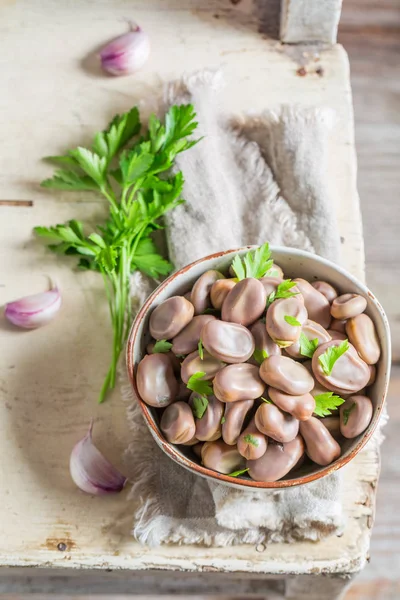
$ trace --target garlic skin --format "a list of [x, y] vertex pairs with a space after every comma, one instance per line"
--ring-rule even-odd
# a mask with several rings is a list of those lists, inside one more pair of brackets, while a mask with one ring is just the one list
[[58, 312], [61, 306], [61, 295], [58, 288], [54, 287], [48, 291], [28, 296], [7, 304], [5, 308], [5, 317], [13, 324], [19, 327], [27, 329], [34, 329], [45, 325], [53, 319]]
[[104, 495], [121, 491], [128, 479], [123, 475], [104, 457], [93, 443], [92, 438], [93, 420], [90, 425], [89, 430], [85, 437], [76, 444], [71, 452], [70, 461], [70, 473], [73, 480], [77, 487], [88, 494], [97, 495]]
[[148, 35], [136, 24], [131, 24], [131, 31], [115, 39], [104, 47], [100, 53], [101, 63], [104, 70], [113, 75], [118, 76], [131, 74], [141, 69], [148, 59], [150, 54], [150, 40]]

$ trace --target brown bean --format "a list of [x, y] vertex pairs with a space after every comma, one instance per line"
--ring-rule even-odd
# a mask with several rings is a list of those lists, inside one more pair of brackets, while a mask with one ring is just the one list
[[330, 433], [321, 420], [314, 417], [300, 423], [300, 433], [305, 441], [307, 454], [317, 465], [325, 466], [331, 463], [339, 457], [341, 453], [341, 449], [340, 446]]
[[[332, 339], [330, 335], [320, 324], [308, 319], [304, 324], [301, 329], [301, 333], [305, 335], [308, 340], [318, 340], [318, 345], [328, 342]], [[285, 349], [288, 355], [294, 358], [301, 359], [308, 358], [301, 354], [301, 349], [300, 338], [290, 346]]]
[[266, 437], [257, 429], [253, 418], [249, 424], [241, 434], [238, 439], [237, 446], [238, 451], [244, 458], [253, 460], [261, 457], [266, 452], [268, 441]]
[[252, 408], [254, 404], [254, 400], [244, 400], [236, 402], [226, 403], [222, 427], [222, 437], [225, 443], [229, 445], [235, 445], [242, 430], [246, 418], [249, 412]]
[[210, 297], [212, 306], [216, 309], [220, 310], [226, 297], [228, 294], [236, 284], [236, 279], [219, 279], [213, 283], [210, 292]]
[[178, 381], [178, 386], [179, 384], [178, 391], [177, 395], [175, 400], [188, 401], [190, 396], [192, 392], [187, 388], [186, 384], [182, 381]]
[[255, 415], [255, 425], [260, 432], [280, 443], [286, 443], [291, 441], [297, 436], [299, 429], [299, 421], [292, 416], [284, 412], [273, 404], [263, 402], [258, 408]]
[[367, 364], [372, 365], [377, 363], [380, 357], [380, 346], [374, 324], [370, 317], [365, 314], [361, 314], [348, 320], [346, 326], [346, 332], [350, 341], [353, 345], [361, 357]]
[[183, 295], [184, 298], [190, 302], [191, 302], [191, 291], [187, 292]]
[[220, 473], [227, 474], [240, 469], [244, 467], [245, 462], [243, 457], [241, 456], [236, 447], [227, 445], [221, 440], [210, 442], [206, 442], [203, 446], [201, 452], [202, 463], [205, 467], [216, 471]]
[[203, 351], [203, 359], [200, 358], [198, 351], [195, 351], [187, 356], [182, 363], [181, 368], [181, 378], [183, 382], [187, 383], [190, 377], [197, 372], [204, 372], [205, 374], [203, 378], [205, 380], [209, 380], [213, 379], [218, 371], [224, 367], [224, 363], [208, 353], [207, 351]]
[[316, 281], [311, 284], [317, 291], [318, 291], [324, 295], [327, 299], [329, 303], [333, 303], [332, 302], [338, 295], [337, 291], [336, 290], [332, 285], [327, 282], [323, 281]]
[[260, 367], [260, 377], [270, 386], [292, 395], [302, 395], [311, 391], [314, 385], [314, 379], [303, 365], [288, 357], [280, 356], [271, 356], [263, 361]]
[[344, 318], [344, 320], [340, 320], [336, 319], [333, 318], [330, 325], [329, 331], [334, 330], [340, 333], [345, 333], [346, 323], [347, 322]]
[[254, 339], [255, 345], [255, 350], [258, 350], [261, 354], [264, 353], [267, 357], [275, 355], [280, 355], [281, 351], [280, 347], [273, 341], [267, 332], [265, 323], [263, 321], [259, 320], [250, 327], [250, 331]]
[[367, 387], [371, 385], [375, 382], [377, 371], [376, 366], [374, 365], [369, 365], [370, 371], [370, 378], [367, 384]]
[[194, 317], [190, 322], [177, 336], [173, 338], [172, 343], [173, 344], [171, 349], [174, 354], [185, 355], [195, 351], [197, 349], [200, 338], [201, 330], [206, 323], [215, 319], [214, 315], [199, 315]]
[[281, 267], [275, 263], [273, 263], [271, 267], [265, 275], [264, 277], [270, 276], [271, 277], [278, 277], [283, 279], [284, 277], [284, 273]]
[[328, 329], [327, 331], [331, 338], [332, 339], [343, 341], [343, 340], [347, 339], [347, 335], [346, 334], [332, 329]]
[[282, 277], [265, 276], [259, 280], [260, 282], [263, 286], [267, 297], [273, 292], [275, 292], [279, 284], [280, 284], [284, 281]]
[[323, 417], [321, 420], [324, 425], [335, 440], [338, 441], [341, 439], [343, 439], [341, 434], [340, 427], [340, 418], [339, 416], [335, 416], [331, 416]]
[[[307, 310], [301, 301], [296, 296], [288, 298], [275, 300], [270, 306], [267, 311], [266, 318], [266, 329], [270, 337], [278, 346], [286, 348], [298, 340], [301, 332], [301, 328], [307, 320]], [[292, 317], [301, 325], [293, 325], [288, 323], [286, 319]]]
[[165, 354], [155, 353], [157, 354], [146, 355], [139, 363], [136, 376], [136, 382], [139, 394], [142, 400], [148, 405], [158, 407], [164, 407], [174, 402], [178, 392], [178, 383], [173, 371], [170, 359]]
[[192, 447], [192, 449], [195, 455], [199, 458], [201, 458], [201, 451], [204, 444], [205, 443], [200, 442], [196, 444]]
[[355, 438], [366, 430], [371, 421], [373, 413], [373, 406], [371, 401], [367, 396], [359, 395], [355, 395], [349, 397], [344, 404], [341, 405], [340, 410], [340, 430], [343, 436], [348, 439]]
[[198, 439], [194, 436], [188, 441], [182, 444], [182, 445], [187, 446], [194, 446], [198, 444]]
[[314, 375], [321, 385], [332, 391], [342, 394], [349, 394], [357, 392], [366, 386], [370, 377], [370, 371], [368, 365], [361, 359], [353, 346], [349, 343], [349, 349], [334, 363], [332, 371], [330, 375], [325, 374], [321, 364], [319, 358], [327, 349], [333, 346], [337, 346], [343, 343], [339, 340], [331, 340], [331, 341], [321, 345], [317, 348], [313, 356], [312, 363], [312, 367]]
[[165, 409], [161, 418], [160, 427], [168, 442], [175, 444], [184, 444], [192, 440], [195, 435], [195, 424], [192, 412], [188, 404], [184, 402], [175, 402]]
[[207, 308], [211, 307], [210, 291], [214, 282], [220, 279], [225, 279], [224, 275], [218, 271], [214, 270], [210, 270], [203, 273], [193, 286], [191, 293], [191, 301], [194, 307], [194, 314], [198, 315], [204, 312]]
[[367, 303], [366, 299], [362, 296], [354, 293], [347, 293], [338, 297], [332, 302], [331, 309], [331, 314], [335, 319], [344, 320], [354, 317], [362, 313], [366, 309]]
[[294, 280], [304, 299], [304, 303], [307, 310], [309, 319], [310, 319], [322, 325], [326, 330], [329, 326], [331, 321], [330, 306], [329, 302], [325, 296], [311, 285], [309, 282], [301, 278], [296, 278]]
[[176, 336], [190, 322], [193, 317], [194, 311], [193, 305], [182, 296], [174, 296], [166, 300], [156, 307], [150, 316], [149, 327], [152, 337], [157, 340], [170, 339]]
[[279, 480], [289, 473], [298, 463], [304, 452], [304, 442], [299, 434], [295, 439], [282, 445], [270, 442], [264, 455], [259, 459], [251, 461], [247, 461], [247, 466], [249, 469], [249, 474], [254, 481], [270, 482]]
[[[164, 353], [167, 357], [168, 356], [171, 361], [172, 366], [175, 374], [179, 375], [180, 373], [180, 361], [178, 358], [173, 352], [169, 351]], [[153, 339], [146, 347], [146, 352], [149, 354], [153, 354], [156, 342]]]
[[203, 345], [210, 354], [218, 359], [228, 363], [241, 363], [246, 361], [253, 354], [255, 346], [253, 337], [247, 328], [239, 324], [226, 322], [218, 320], [214, 320], [207, 323], [203, 328], [201, 332], [201, 337]]
[[256, 366], [246, 363], [229, 365], [218, 372], [214, 380], [213, 385], [214, 393], [217, 398], [223, 402], [235, 402], [243, 400], [253, 400], [262, 396], [265, 386], [259, 375], [259, 370]]
[[221, 315], [222, 320], [247, 326], [253, 323], [262, 315], [265, 310], [266, 304], [266, 293], [262, 284], [259, 280], [252, 278], [245, 278], [236, 284], [227, 295], [223, 303]]
[[[206, 410], [201, 418], [195, 418], [196, 430], [195, 434], [197, 439], [200, 441], [213, 441], [219, 439], [221, 436], [221, 421], [224, 411], [224, 404], [219, 401], [215, 396], [208, 396], [208, 404]], [[195, 392], [193, 392], [189, 400], [189, 406], [193, 409], [195, 398], [199, 395]]]
[[278, 406], [281, 410], [290, 414], [297, 419], [302, 421], [308, 419], [313, 413], [315, 409], [315, 400], [311, 393], [307, 393], [302, 395], [296, 395], [296, 396], [287, 394], [275, 388], [270, 387], [268, 390], [268, 395], [276, 406]]

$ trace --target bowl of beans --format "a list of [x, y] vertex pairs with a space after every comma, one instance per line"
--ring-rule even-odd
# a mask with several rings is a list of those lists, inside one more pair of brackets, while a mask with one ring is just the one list
[[159, 447], [175, 462], [198, 475], [241, 489], [282, 488], [306, 483], [329, 474], [351, 461], [370, 438], [378, 422], [385, 401], [390, 371], [390, 333], [387, 319], [381, 305], [365, 286], [342, 268], [315, 255], [291, 248], [270, 247], [267, 243], [259, 247], [250, 247], [217, 253], [192, 263], [170, 276], [147, 299], [133, 323], [127, 346], [127, 367], [133, 391], [151, 433]]

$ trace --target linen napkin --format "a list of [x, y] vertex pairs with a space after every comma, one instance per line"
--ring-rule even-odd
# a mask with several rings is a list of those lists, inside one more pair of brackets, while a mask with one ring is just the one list
[[[308, 250], [335, 261], [339, 259], [339, 238], [330, 179], [326, 177], [328, 167], [329, 133], [334, 121], [334, 113], [329, 109], [286, 106], [259, 115], [227, 116], [219, 104], [222, 82], [221, 73], [204, 70], [168, 85], [165, 106], [189, 102], [195, 105], [199, 125], [196, 134], [205, 136], [195, 147], [177, 157], [177, 168], [183, 171], [185, 178], [185, 203], [166, 216], [167, 238], [171, 260], [179, 268], [212, 252], [266, 242]], [[126, 456], [130, 478], [134, 482], [130, 496], [133, 503], [133, 534], [140, 542], [152, 545], [164, 543], [199, 544], [222, 546], [241, 543], [256, 544], [268, 541], [316, 540], [342, 530], [343, 518], [340, 496], [340, 477], [337, 473], [307, 485], [280, 491], [241, 491], [205, 480], [188, 472], [165, 456], [152, 439], [134, 399], [129, 385], [125, 382], [122, 395], [130, 404], [128, 413], [132, 429], [131, 444]], [[137, 274], [132, 289], [139, 306], [150, 291], [148, 282]]]

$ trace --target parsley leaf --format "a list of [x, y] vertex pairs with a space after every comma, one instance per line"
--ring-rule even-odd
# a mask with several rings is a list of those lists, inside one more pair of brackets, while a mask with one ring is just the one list
[[164, 339], [165, 340], [157, 340], [153, 348], [152, 353], [166, 353], [170, 351], [172, 346], [172, 343], [171, 343]]
[[316, 407], [313, 413], [321, 417], [324, 417], [332, 414], [331, 411], [343, 404], [345, 400], [332, 392], [327, 392], [315, 396]]
[[269, 399], [264, 397], [260, 397], [260, 399], [264, 402], [268, 404], [273, 404], [273, 402]]
[[342, 341], [340, 345], [336, 346], [332, 346], [328, 347], [326, 351], [317, 358], [319, 362], [325, 375], [329, 376], [332, 372], [334, 366], [336, 362], [349, 348], [349, 343], [347, 339]]
[[289, 315], [285, 315], [284, 319], [289, 325], [294, 326], [300, 326], [301, 328], [301, 323], [294, 317]]
[[241, 259], [237, 254], [232, 262], [232, 267], [239, 281], [243, 279], [252, 277], [255, 278], [261, 278], [271, 269], [273, 262], [270, 258], [271, 254], [268, 243], [266, 243], [255, 250], [251, 250]]
[[253, 354], [253, 358], [255, 359], [258, 364], [261, 364], [265, 359], [269, 357], [269, 356], [266, 350], [264, 349], [260, 349], [256, 348]]
[[249, 434], [248, 434], [244, 436], [244, 442], [248, 443], [254, 446], [254, 447], [258, 447], [259, 445], [259, 440], [254, 437], [253, 435]]
[[249, 468], [245, 468], [247, 469], [238, 470], [228, 474], [228, 476], [233, 477], [237, 477], [246, 473], [249, 471]]
[[108, 202], [108, 214], [103, 221], [85, 236], [83, 224], [75, 220], [50, 227], [35, 227], [35, 233], [51, 242], [49, 249], [58, 254], [74, 255], [79, 257], [78, 268], [100, 272], [103, 277], [113, 330], [112, 359], [99, 396], [100, 403], [104, 400], [107, 392], [115, 386], [118, 359], [125, 345], [132, 320], [130, 301], [130, 275], [137, 270], [150, 277], [157, 278], [168, 274], [174, 268], [158, 251], [151, 236], [155, 230], [162, 228], [160, 220], [165, 214], [183, 202], [181, 196], [184, 183], [183, 173], [179, 172], [172, 175], [168, 172], [173, 166], [177, 154], [192, 147], [198, 140], [187, 139], [197, 127], [193, 105], [188, 104], [169, 108], [163, 123], [153, 115], [149, 119], [147, 131], [141, 135], [141, 124], [138, 108], [134, 107], [124, 114], [115, 116], [104, 131], [96, 133], [89, 147], [76, 147], [62, 156], [51, 156], [47, 159], [58, 165], [53, 176], [40, 184], [46, 188], [70, 191], [94, 191]]
[[351, 413], [354, 409], [356, 407], [356, 403], [354, 401], [351, 406], [348, 408], [343, 410], [343, 421], [344, 425], [347, 425], [349, 417]]
[[193, 414], [196, 418], [201, 419], [205, 413], [207, 409], [208, 405], [208, 400], [206, 396], [200, 395], [194, 395], [191, 401], [192, 403], [192, 410]]
[[301, 355], [310, 358], [312, 358], [315, 351], [319, 344], [319, 339], [317, 338], [310, 340], [307, 337], [303, 332], [301, 332], [299, 341], [300, 343], [300, 351]]
[[203, 346], [201, 340], [199, 340], [198, 345], [198, 353], [201, 360], [205, 359], [204, 358], [204, 351]]
[[291, 292], [290, 289], [297, 285], [291, 279], [287, 279], [278, 285], [276, 290], [269, 295], [267, 301], [267, 308], [274, 300], [282, 298], [289, 298], [294, 296], [298, 294], [298, 292]]
[[223, 424], [226, 422], [226, 419], [224, 415], [221, 419], [220, 423]]
[[196, 392], [201, 395], [212, 395], [213, 391], [212, 386], [209, 381], [202, 380], [206, 373], [204, 372], [197, 372], [191, 375], [187, 383], [187, 388], [191, 390]]

